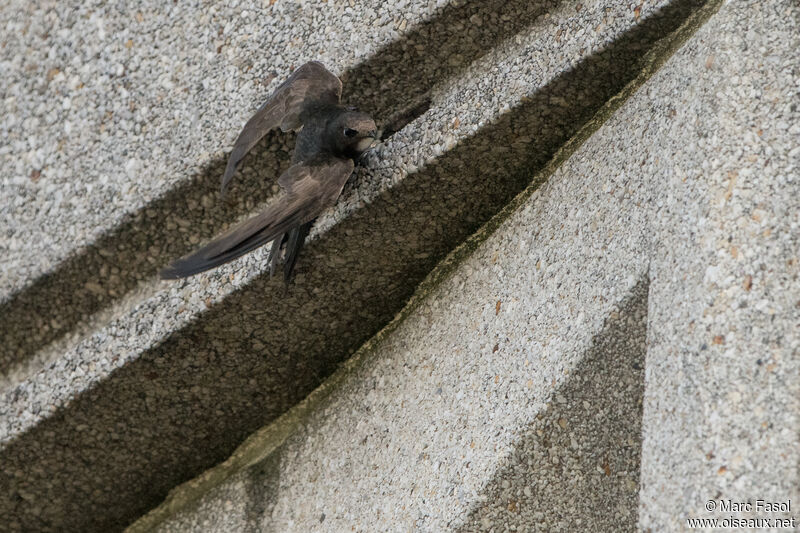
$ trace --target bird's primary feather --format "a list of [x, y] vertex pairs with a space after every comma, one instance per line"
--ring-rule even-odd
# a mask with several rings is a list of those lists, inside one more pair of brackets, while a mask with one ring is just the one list
[[[331, 158], [293, 165], [278, 179], [285, 193], [266, 210], [229, 231], [195, 252], [176, 261], [160, 273], [163, 279], [175, 279], [192, 275], [225, 263], [288, 233], [292, 241], [291, 230], [310, 222], [324, 209], [334, 204], [354, 167], [352, 159]], [[299, 231], [294, 237], [294, 242], [289, 249], [292, 266], [299, 251], [297, 240], [300, 235]]]

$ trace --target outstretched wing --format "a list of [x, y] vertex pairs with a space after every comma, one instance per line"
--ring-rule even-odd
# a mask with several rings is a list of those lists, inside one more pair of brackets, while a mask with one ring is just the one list
[[342, 86], [341, 81], [320, 63], [312, 60], [296, 70], [284, 83], [280, 85], [267, 101], [246, 124], [236, 141], [228, 161], [221, 183], [221, 193], [224, 194], [239, 164], [244, 157], [267, 132], [280, 126], [284, 132], [297, 128], [301, 125], [301, 116], [305, 110], [315, 104], [337, 104], [341, 98]]
[[199, 273], [230, 261], [281, 236], [290, 230], [312, 220], [324, 209], [335, 203], [354, 167], [353, 161], [349, 159], [330, 158], [320, 161], [299, 163], [291, 167], [279, 178], [279, 182], [287, 192], [265, 211], [236, 227], [199, 250], [176, 261], [160, 272], [162, 279], [176, 279]]

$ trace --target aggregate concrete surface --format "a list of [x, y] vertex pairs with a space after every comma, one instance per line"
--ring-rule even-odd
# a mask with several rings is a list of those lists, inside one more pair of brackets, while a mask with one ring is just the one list
[[[647, 284], [639, 282], [623, 296], [609, 288], [620, 280], [598, 279], [593, 291], [581, 284], [582, 295], [588, 295], [607, 318], [605, 324], [560, 322], [559, 318], [572, 318], [575, 302], [553, 284], [554, 292], [536, 295], [550, 272], [564, 273], [569, 264], [554, 250], [542, 250], [549, 263], [535, 275], [520, 275], [516, 236], [506, 235], [506, 240], [484, 247], [470, 266], [487, 272], [485, 277], [463, 269], [392, 335], [300, 430], [263, 461], [218, 486], [193, 507], [168, 519], [156, 531], [341, 531], [345, 530], [572, 531], [580, 525], [602, 531], [631, 530], [636, 526], [647, 296]], [[539, 329], [525, 306], [533, 302], [552, 317]], [[581, 238], [567, 251], [595, 252]], [[498, 314], [494, 298], [505, 298]], [[598, 220], [613, 214], [594, 212]]]
[[[192, 483], [178, 489], [171, 500], [201, 498], [177, 513], [148, 515], [130, 530], [161, 523], [161, 531], [326, 531], [355, 530], [572, 531], [579, 529], [666, 531], [689, 531], [687, 518], [721, 516], [703, 510], [708, 499], [799, 501], [798, 367], [800, 360], [798, 257], [800, 246], [800, 186], [798, 182], [798, 7], [791, 1], [726, 3], [703, 27], [538, 189], [526, 192], [519, 207], [477, 248], [426, 290], [388, 331], [356, 353], [349, 368], [309, 397], [288, 420], [293, 432], [279, 425], [263, 428], [241, 451], [263, 459], [196, 495]], [[287, 438], [269, 439], [277, 429]]]
[[[662, 2], [642, 7], [594, 2], [453, 2], [445, 5], [280, 3], [224, 8], [187, 4], [132, 11], [114, 6], [82, 9], [69, 4], [8, 6], [28, 16], [5, 38], [3, 68], [8, 139], [2, 155], [15, 173], [3, 177], [18, 194], [2, 206], [10, 260], [1, 314], [3, 394], [0, 404], [0, 511], [10, 529], [117, 530], [160, 501], [171, 488], [227, 457], [248, 434], [279, 416], [330, 375], [340, 362], [391, 319], [434, 265], [512, 199], [554, 152], [641, 68], [642, 56], [689, 15], [695, 2]], [[246, 162], [229, 204], [217, 205], [214, 195], [227, 148], [241, 124], [291, 66], [319, 58], [344, 77], [346, 97], [385, 123], [406, 108], [430, 100], [417, 118], [387, 141], [357, 174], [339, 204], [322, 217], [303, 256], [293, 287], [265, 277], [263, 252], [180, 284], [155, 282], [156, 269], [267, 202], [275, 188], [262, 186], [285, 166], [292, 137], [269, 136]], [[45, 150], [54, 129], [80, 121], [83, 115], [99, 122], [70, 131], [54, 148]], [[105, 46], [131, 58], [127, 67]], [[54, 245], [62, 229], [76, 234]], [[67, 65], [58, 58], [86, 57]], [[112, 113], [94, 114], [94, 103]], [[292, 45], [269, 47], [284, 38]]]
[[[645, 384], [640, 527], [654, 531], [686, 529], [685, 518], [731, 515], [723, 512], [711, 514], [704, 509], [708, 500], [799, 502], [800, 498], [800, 268], [800, 98], [800, 10], [796, 1], [729, 2], [652, 81], [651, 89], [625, 111], [629, 117], [649, 117], [650, 126], [639, 118], [636, 138], [621, 139], [615, 148], [629, 154], [656, 183], [651, 230], [658, 238], [654, 243], [650, 263], [650, 302]], [[752, 511], [748, 516], [774, 519], [785, 515]]]

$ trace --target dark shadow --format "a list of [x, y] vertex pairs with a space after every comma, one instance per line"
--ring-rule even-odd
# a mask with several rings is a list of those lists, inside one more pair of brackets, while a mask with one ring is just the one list
[[[226, 160], [216, 160], [199, 174], [125, 219], [120, 225], [93, 244], [77, 252], [50, 272], [0, 305], [0, 376], [22, 363], [38, 350], [72, 330], [79, 329], [90, 317], [130, 291], [141, 281], [152, 276], [172, 260], [198, 247], [198, 243], [209, 239], [225, 226], [267, 200], [277, 189], [263, 186], [264, 180], [273, 185], [288, 161], [294, 140], [273, 132], [262, 141], [255, 153], [244, 160], [244, 178], [239, 174], [224, 206], [218, 202], [217, 192]], [[423, 105], [434, 84], [456, 74], [504, 40], [532, 24], [537, 18], [558, 4], [557, 0], [470, 0], [449, 5], [405, 36], [381, 49], [372, 57], [342, 75], [344, 86], [343, 100], [373, 114], [379, 124], [393, 128], [402, 127], [402, 115]], [[469, 21], [476, 16], [482, 19], [480, 27]], [[462, 59], [454, 63], [456, 55]]]
[[375, 55], [342, 76], [344, 85], [343, 100], [355, 103], [364, 111], [370, 113], [381, 121], [399, 111], [420, 103], [426, 99], [434, 86], [458, 75], [472, 63], [508, 39], [532, 25], [539, 17], [556, 9], [562, 0], [513, 0], [509, 1], [491, 0], [457, 0], [443, 7], [430, 19], [421, 23], [408, 33], [379, 50]]
[[415, 120], [425, 113], [430, 107], [432, 102], [430, 98], [425, 98], [420, 103], [412, 105], [407, 108], [400, 111], [383, 124], [380, 133], [380, 140], [384, 141], [388, 139], [407, 125]]
[[[168, 490], [226, 458], [247, 435], [273, 420], [306, 395], [401, 309], [421, 280], [440, 259], [496, 213], [530, 182], [532, 176], [572, 134], [639, 71], [642, 54], [688, 15], [695, 2], [680, 2], [625, 34], [599, 54], [589, 57], [530, 97], [524, 103], [440, 157], [434, 165], [415, 173], [308, 245], [298, 266], [295, 284], [287, 288], [282, 281], [261, 275], [158, 345], [79, 396], [51, 417], [9, 443], [0, 453], [0, 514], [12, 528], [42, 531], [117, 531], [163, 499]], [[26, 402], [28, 392], [21, 388], [11, 392], [19, 403]]]
[[609, 317], [576, 370], [556, 393], [547, 409], [540, 413], [519, 439], [513, 452], [483, 490], [484, 503], [472, 511], [459, 531], [465, 532], [514, 530], [519, 531], [636, 531], [638, 518], [642, 412], [647, 321], [647, 282], [640, 282], [615, 316]]

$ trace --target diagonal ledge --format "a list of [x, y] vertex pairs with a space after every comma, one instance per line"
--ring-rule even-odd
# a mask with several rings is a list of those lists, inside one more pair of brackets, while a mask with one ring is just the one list
[[126, 531], [130, 533], [138, 533], [153, 530], [170, 517], [190, 507], [203, 496], [237, 474], [264, 461], [301, 426], [310, 414], [324, 406], [329, 395], [370, 358], [384, 341], [427, 297], [437, 286], [448, 278], [455, 268], [483, 242], [513, 213], [525, 203], [539, 186], [573, 153], [649, 78], [655, 73], [678, 48], [720, 8], [722, 0], [715, 0], [705, 4], [694, 13], [671, 35], [665, 38], [646, 54], [641, 72], [616, 95], [607, 102], [553, 157], [524, 190], [482, 227], [456, 248], [427, 275], [408, 302], [391, 322], [370, 339], [330, 377], [303, 400], [271, 423], [249, 436], [228, 459], [191, 480], [171, 490], [165, 501], [132, 524]]
[[[0, 305], [0, 347], [0, 375], [14, 373], [41, 348], [74, 330], [87, 331], [91, 326], [90, 317], [102, 311], [149, 278], [170, 261], [196, 247], [198, 242], [211, 238], [222, 226], [240, 218], [268, 200], [277, 188], [263, 186], [264, 177], [272, 181], [286, 167], [293, 139], [274, 133], [267, 136], [245, 162], [243, 176], [237, 176], [237, 185], [225, 204], [217, 203], [217, 187], [226, 162], [222, 159], [214, 161], [201, 172], [132, 215], [93, 244], [78, 252]], [[558, 6], [559, 0], [534, 1], [514, 0], [506, 2], [471, 0], [446, 6], [437, 14], [341, 76], [345, 83], [343, 99], [356, 104], [383, 122], [399, 112], [423, 101], [437, 83], [457, 75], [478, 59]], [[504, 19], [500, 28], [488, 23], [475, 27], [468, 21], [475, 16], [491, 21]], [[457, 53], [461, 62], [449, 61]], [[239, 192], [247, 190], [247, 199]]]
[[[600, 115], [577, 135], [582, 140], [634, 90], [612, 98], [631, 78], [636, 88], [666, 57], [687, 30], [658, 45], [646, 61], [640, 55], [690, 15], [693, 3], [681, 2], [623, 35], [612, 45], [556, 79], [519, 106], [439, 158], [437, 164], [407, 177], [390, 191], [340, 223], [308, 247], [308, 257], [316, 257], [302, 266], [303, 281], [286, 293], [263, 275], [93, 388], [82, 393], [55, 414], [13, 440], [1, 452], [0, 486], [10, 488], [0, 501], [0, 513], [13, 519], [20, 528], [98, 530], [118, 529], [161, 500], [170, 488], [228, 456], [249, 433], [278, 417], [317, 386], [349, 354], [393, 317], [436, 262], [522, 191], [537, 187], [569, 151], [560, 151], [529, 188], [530, 178], [575, 131], [600, 109]], [[575, 104], [570, 107], [552, 103], [557, 95]], [[537, 143], [511, 142], [538, 133]], [[431, 280], [448, 270], [445, 262]], [[397, 224], [396, 212], [403, 214], [403, 224]], [[327, 287], [317, 295], [310, 287]]]

